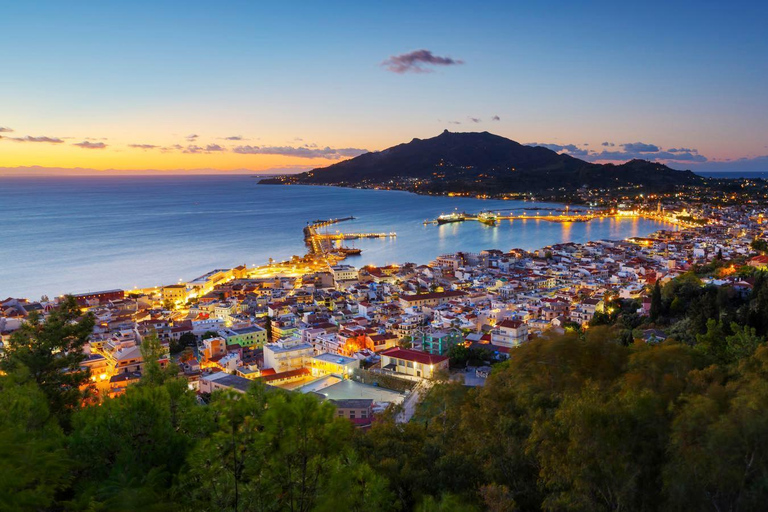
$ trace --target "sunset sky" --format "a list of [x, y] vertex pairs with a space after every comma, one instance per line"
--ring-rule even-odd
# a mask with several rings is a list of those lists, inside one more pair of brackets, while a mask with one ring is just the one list
[[279, 171], [321, 166], [371, 150], [451, 131], [488, 131], [525, 143], [536, 143], [592, 161], [623, 160], [638, 157], [661, 160], [677, 168], [709, 170], [768, 170], [768, 2], [413, 2], [233, 2], [155, 1], [103, 2], [6, 2], [0, 15], [3, 48], [0, 59], [0, 168], [40, 167], [135, 170], [237, 169]]

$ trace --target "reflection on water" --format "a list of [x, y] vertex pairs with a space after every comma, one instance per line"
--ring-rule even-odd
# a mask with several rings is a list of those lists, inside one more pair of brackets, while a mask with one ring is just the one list
[[400, 263], [404, 262], [427, 263], [442, 253], [459, 251], [478, 252], [484, 249], [535, 249], [556, 243], [643, 236], [666, 226], [662, 223], [638, 218], [600, 219], [589, 222], [560, 223], [536, 220], [532, 211], [528, 220], [501, 221], [494, 227], [475, 221], [438, 225], [424, 225], [424, 220], [455, 209], [472, 213], [537, 206], [555, 212], [561, 205], [524, 202], [424, 196], [397, 192], [301, 186], [263, 186], [246, 176], [34, 178], [0, 179], [0, 200], [4, 223], [0, 249], [0, 296], [37, 296], [120, 287], [147, 286], [177, 282], [180, 276], [188, 280], [212, 269], [240, 264], [263, 264], [270, 258], [281, 260], [305, 253], [302, 230], [309, 220], [356, 216], [356, 220], [334, 225], [332, 232], [397, 232], [397, 238], [352, 240], [343, 243], [363, 250], [362, 255], [348, 260], [352, 265]]

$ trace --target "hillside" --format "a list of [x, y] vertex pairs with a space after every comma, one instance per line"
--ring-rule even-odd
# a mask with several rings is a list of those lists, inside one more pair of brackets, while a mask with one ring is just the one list
[[377, 152], [372, 152], [322, 168], [318, 168], [304, 173], [261, 181], [268, 184], [318, 184], [344, 186], [382, 186], [424, 192], [467, 192], [493, 194], [516, 192], [547, 193], [554, 195], [583, 187], [617, 189], [621, 187], [636, 187], [648, 191], [664, 191], [679, 185], [693, 185], [702, 183], [703, 179], [688, 171], [676, 171], [662, 164], [637, 159], [620, 165], [591, 163], [541, 147], [527, 146], [503, 137], [486, 132], [454, 133], [447, 131], [430, 139], [417, 139]]

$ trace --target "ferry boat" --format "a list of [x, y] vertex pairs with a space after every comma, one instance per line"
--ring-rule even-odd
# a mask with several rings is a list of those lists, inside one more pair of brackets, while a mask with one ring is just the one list
[[482, 212], [478, 214], [477, 219], [480, 222], [490, 226], [496, 226], [498, 222], [497, 215], [491, 212]]
[[454, 212], [449, 214], [443, 214], [437, 217], [437, 224], [444, 224], [457, 222], [461, 222], [466, 220], [466, 215], [467, 214], [463, 213]]

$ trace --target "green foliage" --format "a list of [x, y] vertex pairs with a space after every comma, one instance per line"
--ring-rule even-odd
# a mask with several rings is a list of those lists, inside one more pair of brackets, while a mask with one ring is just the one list
[[178, 340], [171, 340], [169, 347], [171, 354], [177, 354], [182, 351], [186, 348], [195, 346], [197, 342], [197, 338], [194, 334], [190, 332], [186, 332], [180, 336]]
[[0, 377], [0, 472], [0, 510], [17, 511], [33, 511], [47, 509], [53, 504], [56, 494], [67, 487], [70, 481], [69, 470], [69, 458], [65, 449], [65, 437], [55, 418], [50, 414], [47, 397], [25, 369], [10, 375]]
[[470, 357], [470, 349], [462, 344], [456, 344], [450, 347], [446, 355], [450, 358], [450, 365], [454, 367], [462, 367], [466, 366], [466, 364]]
[[257, 387], [242, 397], [215, 393], [210, 407], [215, 421], [215, 430], [189, 454], [189, 467], [182, 476], [184, 495], [191, 510], [293, 510], [297, 511], [330, 510], [346, 502], [349, 510], [381, 510], [389, 500], [385, 482], [364, 463], [360, 462], [351, 450], [352, 426], [347, 420], [336, 418], [333, 407], [308, 395], [279, 392], [267, 392], [263, 388]]
[[650, 311], [649, 313], [651, 321], [654, 322], [658, 319], [662, 312], [662, 297], [660, 284], [657, 280], [652, 290], [651, 299]]
[[69, 296], [63, 300], [59, 308], [51, 312], [45, 320], [36, 312], [32, 312], [23, 326], [12, 334], [0, 360], [0, 370], [8, 374], [23, 371], [37, 384], [46, 397], [49, 410], [58, 420], [64, 428], [68, 428], [71, 411], [80, 404], [84, 396], [79, 387], [88, 381], [89, 372], [79, 366], [85, 358], [83, 347], [92, 331], [94, 320], [90, 314], [83, 315], [73, 297]]
[[759, 238], [751, 241], [751, 248], [757, 252], [764, 253], [768, 252], [768, 241]]

